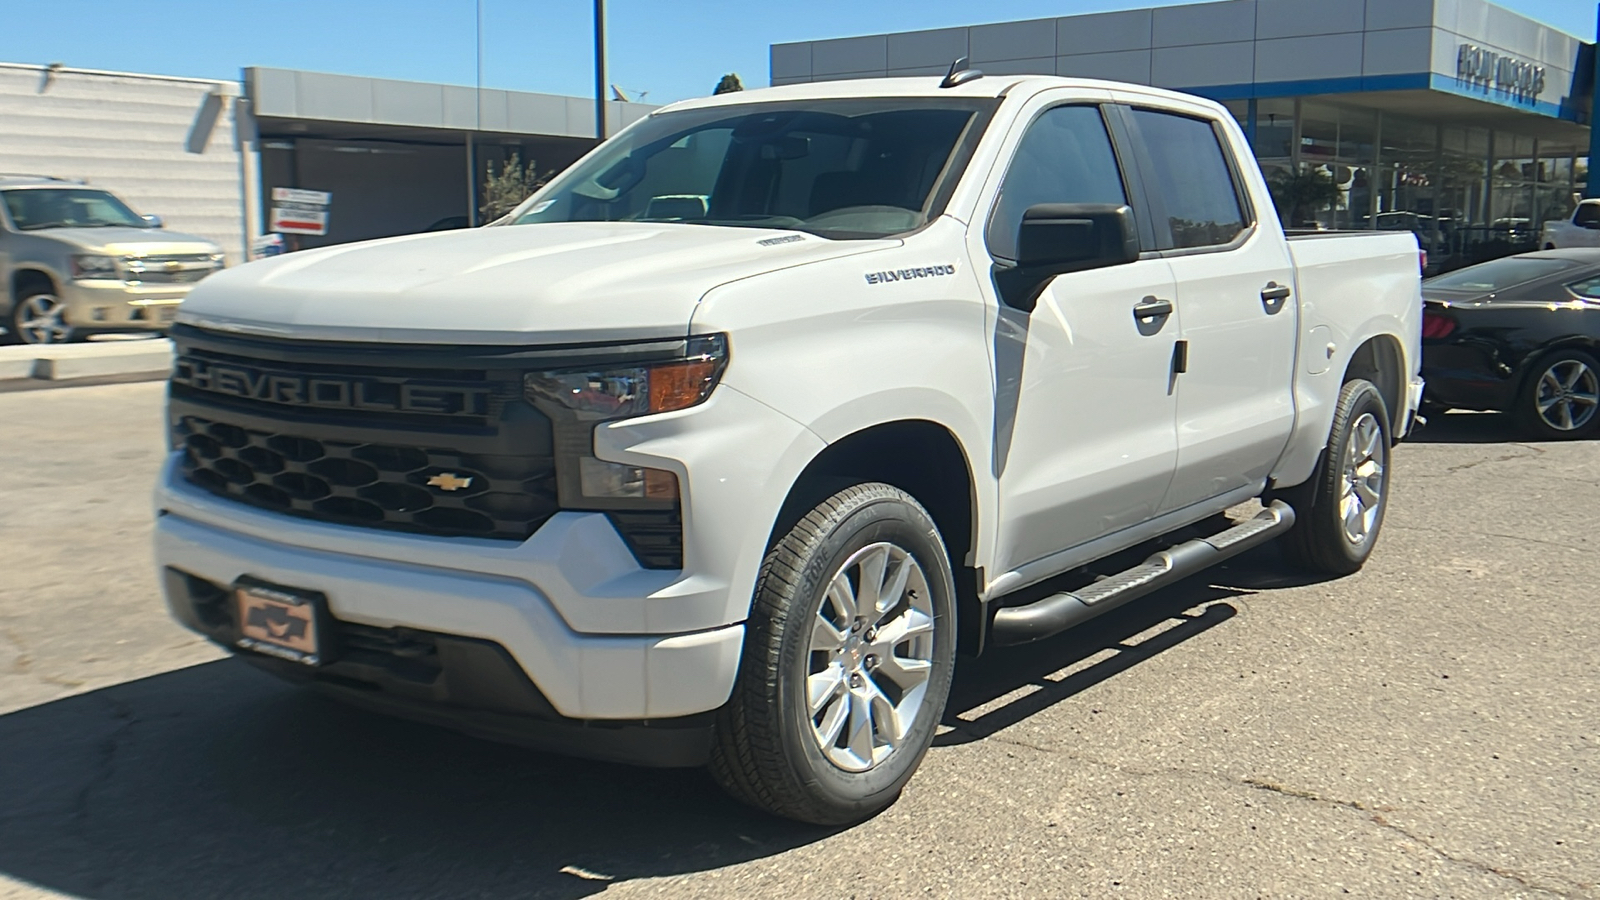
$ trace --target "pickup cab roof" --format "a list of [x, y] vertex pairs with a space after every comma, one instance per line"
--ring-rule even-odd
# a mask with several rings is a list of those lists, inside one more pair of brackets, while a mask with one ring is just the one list
[[1193, 95], [1144, 86], [1104, 80], [1050, 76], [992, 76], [976, 78], [951, 87], [941, 87], [942, 77], [873, 78], [817, 82], [779, 86], [680, 101], [655, 110], [652, 115], [665, 112], [765, 102], [850, 98], [929, 97], [999, 98], [1018, 92], [1029, 94], [1052, 88], [1075, 88], [1104, 91], [1133, 92], [1194, 102], [1199, 99]]

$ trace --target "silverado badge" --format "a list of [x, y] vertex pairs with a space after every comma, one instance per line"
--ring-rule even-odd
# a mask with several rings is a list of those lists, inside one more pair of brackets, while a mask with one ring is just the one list
[[449, 472], [443, 472], [430, 477], [426, 483], [430, 486], [436, 487], [444, 491], [456, 491], [470, 486], [473, 480], [470, 476], [463, 477]]

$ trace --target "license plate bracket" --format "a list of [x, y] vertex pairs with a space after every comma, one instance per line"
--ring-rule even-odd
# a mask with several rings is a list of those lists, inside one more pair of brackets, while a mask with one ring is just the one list
[[240, 581], [233, 588], [237, 631], [235, 645], [241, 649], [315, 667], [327, 661], [326, 643], [330, 630], [325, 597], [318, 593], [252, 581]]

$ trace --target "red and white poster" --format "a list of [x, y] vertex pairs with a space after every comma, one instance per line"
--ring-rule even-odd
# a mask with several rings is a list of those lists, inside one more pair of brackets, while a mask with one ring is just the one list
[[283, 234], [325, 235], [327, 231], [331, 193], [301, 189], [274, 187], [271, 192], [272, 204], [269, 215], [268, 231]]

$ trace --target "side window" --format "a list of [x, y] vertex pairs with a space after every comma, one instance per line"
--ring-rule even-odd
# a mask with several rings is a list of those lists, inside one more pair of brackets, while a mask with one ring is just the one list
[[1155, 191], [1168, 216], [1174, 246], [1179, 249], [1226, 244], [1247, 227], [1233, 176], [1211, 123], [1200, 119], [1135, 108], [1133, 114], [1153, 169], [1145, 188]]
[[1600, 204], [1586, 204], [1579, 205], [1573, 220], [1574, 224], [1581, 226], [1588, 226], [1600, 221]]
[[1046, 111], [1028, 127], [1007, 170], [987, 231], [987, 241], [991, 254], [1001, 259], [1016, 260], [1016, 242], [1023, 214], [1030, 206], [1043, 203], [1126, 203], [1126, 197], [1110, 139], [1098, 106], [1061, 106]]
[[1567, 285], [1569, 290], [1581, 297], [1594, 301], [1600, 301], [1600, 276]]

